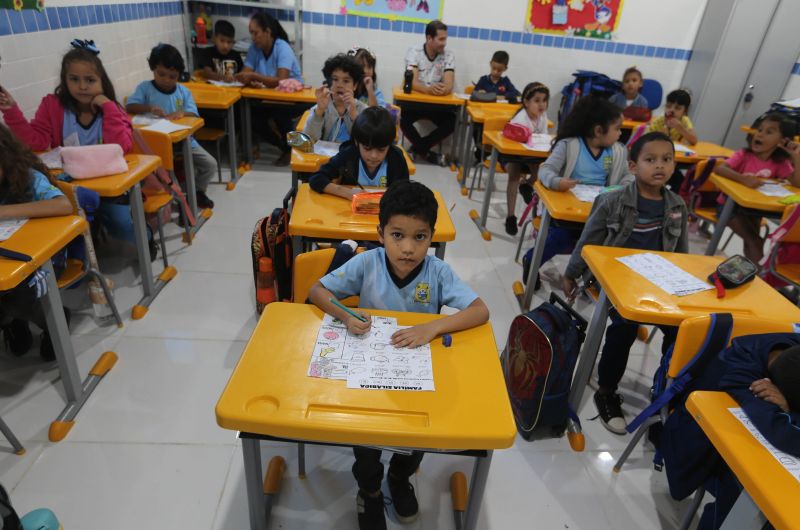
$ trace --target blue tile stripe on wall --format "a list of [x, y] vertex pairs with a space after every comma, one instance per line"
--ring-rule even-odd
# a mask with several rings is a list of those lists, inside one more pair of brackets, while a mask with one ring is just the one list
[[[177, 1], [166, 2], [138, 4], [130, 3], [120, 3], [65, 7], [47, 7], [45, 12], [30, 10], [17, 11], [0, 8], [0, 36], [98, 24], [102, 24], [182, 14], [182, 3]], [[691, 50], [685, 49], [653, 46], [596, 39], [540, 34], [463, 26], [449, 25], [450, 37], [567, 49], [571, 49], [623, 55], [688, 61], [691, 57]], [[417, 22], [391, 20], [351, 15], [302, 11], [302, 23], [327, 26], [372, 29], [404, 33], [423, 34], [425, 25]], [[225, 17], [248, 16], [258, 7], [218, 4], [213, 6], [215, 16]], [[261, 9], [282, 21], [294, 21], [294, 12], [289, 9]], [[793, 73], [800, 75], [800, 63], [793, 68]]]
[[792, 72], [793, 75], [800, 75], [800, 63], [796, 63], [793, 67]]

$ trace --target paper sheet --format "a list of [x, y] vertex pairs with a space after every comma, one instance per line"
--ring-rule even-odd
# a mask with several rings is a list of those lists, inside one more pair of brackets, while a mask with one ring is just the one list
[[553, 137], [549, 134], [544, 133], [542, 134], [533, 133], [531, 136], [527, 144], [522, 144], [529, 149], [536, 151], [541, 151], [550, 152], [551, 144]]
[[463, 93], [453, 92], [453, 96], [459, 98], [459, 99], [470, 100], [471, 96], [470, 94]]
[[61, 146], [56, 148], [39, 154], [38, 156], [42, 163], [49, 169], [58, 169], [64, 167], [61, 158]]
[[425, 345], [418, 348], [395, 348], [389, 343], [389, 339], [394, 332], [402, 328], [397, 325], [396, 319], [387, 317], [373, 317], [370, 331], [364, 335], [355, 335], [348, 333], [343, 323], [326, 314], [321, 325], [311, 358], [308, 371], [308, 376], [347, 380], [348, 388], [394, 390], [433, 391], [434, 387], [430, 345]]
[[730, 408], [728, 409], [766, 450], [767, 449], [786, 471], [800, 483], [800, 459], [792, 456], [780, 451], [773, 446], [766, 439], [751, 422], [744, 411], [740, 408]]
[[621, 262], [642, 276], [649, 281], [668, 293], [680, 296], [684, 296], [711, 289], [711, 285], [693, 276], [661, 256], [650, 253], [639, 253], [626, 256], [616, 258]]
[[242, 83], [237, 81], [229, 82], [222, 81], [216, 80], [208, 80], [208, 83], [214, 85], [214, 86], [227, 87], [242, 87], [245, 85]]
[[319, 140], [314, 145], [314, 153], [318, 155], [330, 157], [334, 156], [338, 153], [341, 144], [336, 142], [325, 141]]
[[21, 219], [12, 219], [0, 220], [0, 241], [4, 241], [8, 239], [27, 222], [27, 218]]
[[759, 186], [756, 190], [764, 195], [774, 197], [784, 197], [793, 195], [793, 192], [790, 191], [781, 184], [773, 183], [764, 183]]
[[675, 152], [684, 153], [690, 156], [695, 155], [695, 151], [693, 150], [689, 147], [679, 143], [674, 143]]
[[159, 132], [167, 134], [178, 131], [182, 130], [191, 129], [191, 127], [189, 126], [177, 124], [165, 119], [157, 119], [152, 123], [141, 129]]
[[577, 198], [579, 201], [593, 203], [596, 198], [604, 189], [602, 186], [597, 186], [581, 184], [578, 184], [570, 190]]

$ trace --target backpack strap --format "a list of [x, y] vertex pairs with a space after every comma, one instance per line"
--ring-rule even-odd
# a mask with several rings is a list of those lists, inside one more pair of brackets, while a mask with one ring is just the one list
[[781, 222], [781, 224], [767, 237], [768, 243], [768, 248], [759, 264], [762, 269], [766, 267], [773, 253], [791, 229], [800, 219], [800, 206], [795, 206], [789, 216]]
[[725, 313], [710, 314], [711, 322], [707, 334], [702, 345], [698, 351], [683, 368], [675, 379], [661, 394], [654, 397], [650, 405], [646, 408], [629, 423], [626, 429], [629, 433], [634, 433], [646, 419], [656, 414], [676, 396], [682, 392], [688, 383], [702, 373], [709, 362], [725, 349], [730, 339], [733, 326], [733, 319], [731, 314]]
[[715, 168], [717, 163], [720, 159], [717, 157], [710, 157], [702, 170], [698, 176], [695, 175], [696, 166], [692, 166], [686, 174], [686, 179], [690, 184], [690, 192], [693, 193], [707, 181]]

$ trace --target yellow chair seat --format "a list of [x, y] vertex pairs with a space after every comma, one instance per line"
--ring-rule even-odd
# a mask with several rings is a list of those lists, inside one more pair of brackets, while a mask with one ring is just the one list
[[[503, 173], [505, 172], [503, 168], [499, 162], [498, 162], [495, 169], [495, 173]], [[488, 169], [490, 164], [490, 160], [486, 159], [483, 163], [484, 167]]]
[[775, 268], [775, 272], [779, 275], [794, 283], [800, 284], [800, 264], [778, 264]]
[[152, 214], [156, 213], [173, 200], [173, 198], [171, 194], [164, 192], [159, 192], [149, 193], [145, 192], [146, 198], [144, 202], [144, 210], [146, 214]]
[[693, 213], [699, 218], [712, 223], [717, 223], [717, 216], [716, 209], [712, 207], [701, 207], [693, 209]]
[[212, 128], [203, 127], [196, 132], [194, 136], [196, 140], [201, 141], [213, 142], [223, 138], [226, 134], [224, 130]]
[[60, 289], [71, 285], [76, 281], [81, 278], [84, 273], [84, 265], [81, 260], [73, 259], [67, 259], [65, 269], [59, 276], [57, 280], [57, 284]]

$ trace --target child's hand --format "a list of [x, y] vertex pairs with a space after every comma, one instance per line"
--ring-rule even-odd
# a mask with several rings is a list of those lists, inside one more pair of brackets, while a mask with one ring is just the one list
[[8, 91], [4, 88], [0, 87], [0, 110], [6, 110], [10, 109], [16, 105], [16, 103], [14, 99]]
[[368, 332], [371, 326], [371, 317], [367, 314], [360, 311], [356, 312], [365, 318], [366, 318], [366, 321], [359, 320], [358, 318], [348, 315], [347, 319], [345, 322], [347, 329], [352, 333], [358, 335], [362, 335]]
[[92, 100], [91, 104], [99, 110], [104, 104], [110, 102], [108, 101], [112, 101], [102, 93], [101, 94], [97, 94]]
[[224, 73], [222, 77], [223, 81], [230, 83], [234, 82], [235, 80], [235, 76], [231, 73]]
[[758, 175], [750, 173], [742, 174], [742, 179], [741, 183], [748, 187], [753, 189], [757, 188], [761, 185], [761, 181]]
[[562, 178], [559, 182], [559, 191], [565, 192], [575, 187], [579, 181], [568, 178]]
[[749, 388], [755, 396], [768, 402], [776, 405], [784, 411], [789, 413], [789, 408], [787, 400], [774, 384], [767, 377], [753, 382]]
[[354, 121], [357, 117], [358, 112], [356, 107], [354, 93], [350, 92], [346, 92], [342, 97], [342, 100], [346, 108], [349, 112]]
[[159, 106], [157, 105], [151, 105], [149, 111], [150, 114], [152, 114], [157, 117], [165, 117], [166, 115], [165, 111]]
[[394, 333], [391, 338], [391, 344], [396, 347], [407, 347], [412, 348], [429, 343], [437, 336], [435, 321], [400, 330]]
[[665, 125], [669, 128], [676, 128], [680, 127], [680, 121], [674, 117], [672, 116], [667, 116], [665, 120]]
[[792, 141], [786, 141], [785, 143], [779, 146], [789, 154], [793, 160], [793, 165], [797, 166], [797, 163], [800, 159], [800, 144], [796, 142]]
[[565, 295], [569, 301], [574, 300], [577, 295], [578, 291], [578, 285], [576, 280], [563, 274], [561, 284], [562, 282], [562, 289]]
[[165, 116], [166, 119], [171, 120], [178, 120], [184, 117], [185, 113], [181, 111], [176, 111]]
[[374, 82], [372, 78], [373, 77], [364, 77], [363, 83], [365, 88], [367, 92], [372, 93], [374, 90]]
[[316, 89], [315, 93], [317, 104], [317, 109], [320, 111], [320, 115], [324, 115], [331, 100], [331, 93], [328, 87], [323, 85]]
[[255, 72], [239, 72], [234, 76], [236, 80], [246, 85], [250, 83], [255, 80]]

